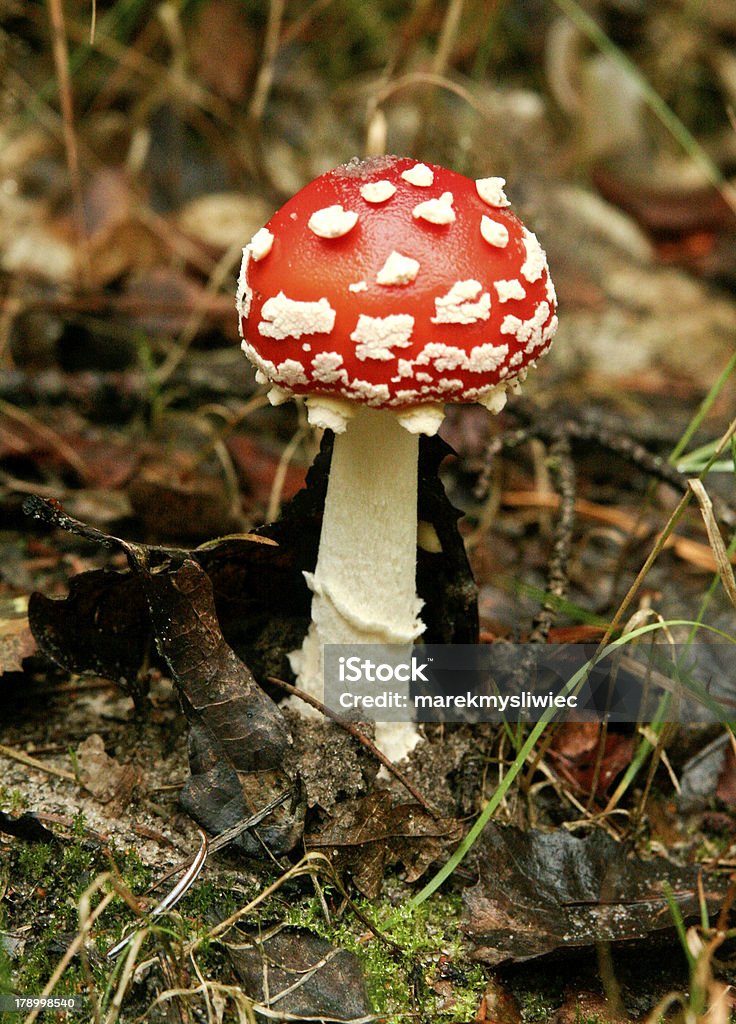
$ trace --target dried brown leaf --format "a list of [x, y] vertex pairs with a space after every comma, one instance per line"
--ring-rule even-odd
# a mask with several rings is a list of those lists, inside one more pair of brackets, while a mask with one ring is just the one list
[[108, 805], [112, 804], [116, 807], [128, 806], [133, 791], [138, 781], [138, 772], [130, 765], [122, 765], [106, 753], [103, 738], [97, 734], [93, 734], [77, 746], [76, 755], [80, 783], [100, 802]]
[[350, 1022], [373, 1020], [362, 971], [355, 955], [332, 945], [326, 940], [305, 930], [278, 926], [268, 933], [245, 936], [239, 931], [228, 933], [225, 948], [247, 994], [260, 1006], [270, 1010], [269, 1016], [293, 1020], [312, 1020]]
[[338, 805], [331, 821], [304, 838], [307, 847], [331, 850], [338, 870], [350, 870], [355, 885], [365, 896], [376, 896], [380, 891], [385, 870], [392, 864], [403, 863], [410, 881], [416, 880], [441, 856], [447, 844], [459, 842], [462, 830], [456, 819], [435, 819], [418, 804], [393, 804], [387, 791], [379, 791], [363, 798]]
[[23, 598], [14, 598], [9, 600], [5, 599], [0, 605], [0, 675], [7, 672], [21, 672], [23, 668], [23, 660], [36, 652], [36, 643], [30, 628], [27, 611], [27, 601]]

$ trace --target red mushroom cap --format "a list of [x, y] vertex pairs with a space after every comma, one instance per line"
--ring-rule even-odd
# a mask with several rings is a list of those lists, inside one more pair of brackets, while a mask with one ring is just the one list
[[526, 368], [547, 351], [557, 326], [556, 298], [544, 253], [535, 237], [509, 209], [501, 178], [470, 179], [450, 170], [409, 159], [388, 156], [345, 164], [317, 178], [288, 201], [245, 247], [238, 297], [244, 350], [265, 379], [291, 394], [332, 396], [379, 407], [403, 408], [434, 402], [474, 402], [525, 375]]

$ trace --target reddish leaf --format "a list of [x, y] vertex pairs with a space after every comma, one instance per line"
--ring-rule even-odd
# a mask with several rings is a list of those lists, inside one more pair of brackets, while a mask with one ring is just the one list
[[631, 761], [635, 745], [634, 737], [607, 732], [601, 754], [600, 749], [601, 725], [596, 722], [564, 723], [558, 729], [550, 749], [550, 754], [560, 775], [583, 793], [589, 794], [595, 782], [595, 795], [604, 795], [615, 779]]

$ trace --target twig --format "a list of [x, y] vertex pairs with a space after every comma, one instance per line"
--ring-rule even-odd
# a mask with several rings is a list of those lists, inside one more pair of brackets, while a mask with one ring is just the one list
[[473, 493], [475, 498], [482, 501], [487, 497], [491, 485], [493, 461], [495, 457], [503, 451], [511, 450], [526, 443], [534, 437], [540, 436], [530, 428], [524, 427], [493, 438], [488, 444], [483, 456], [483, 463], [475, 485]]
[[[561, 436], [566, 436], [571, 444], [595, 444], [628, 462], [646, 474], [662, 481], [682, 492], [687, 487], [686, 477], [662, 457], [651, 452], [640, 443], [627, 436], [617, 434], [597, 424], [585, 423], [570, 419], [560, 425], [539, 419], [491, 440], [484, 454], [483, 467], [479, 476], [475, 494], [480, 498], [484, 497], [488, 484], [491, 461], [500, 452], [515, 448], [533, 439], [539, 439], [551, 445]], [[526, 419], [532, 417], [519, 406], [511, 410]]]
[[[475, 496], [482, 500], [488, 492], [493, 457], [501, 451], [515, 448], [537, 437], [552, 445], [559, 444], [562, 438], [569, 447], [577, 442], [594, 443], [622, 458], [648, 475], [660, 480], [685, 493], [658, 538], [653, 549], [629, 590], [606, 633], [605, 642], [610, 639], [655, 560], [673, 536], [674, 529], [688, 505], [693, 495], [687, 478], [665, 460], [630, 438], [614, 434], [599, 426], [568, 420], [559, 425], [546, 421], [534, 422], [530, 412], [520, 404], [511, 410], [524, 421], [524, 426], [492, 440], [487, 447], [475, 490]], [[735, 420], [720, 440], [707, 465], [698, 476], [701, 480], [736, 432]], [[728, 526], [736, 524], [736, 512], [720, 503], [717, 513]], [[573, 509], [574, 511], [574, 478], [565, 482], [560, 479], [560, 530], [568, 512], [562, 513], [564, 502], [562, 488], [573, 485]], [[555, 554], [550, 564], [550, 578], [561, 566], [554, 564]]]
[[281, 43], [280, 40], [284, 13], [286, 5], [285, 0], [268, 0], [268, 17], [263, 45], [263, 54], [247, 113], [247, 121], [250, 139], [251, 152], [257, 176], [278, 194], [280, 190], [269, 170], [264, 154], [262, 132], [264, 113], [275, 74], [276, 61]]
[[274, 522], [278, 517], [281, 505], [287, 472], [297, 450], [307, 433], [306, 425], [300, 425], [283, 450], [274, 474], [265, 520], [268, 523]]
[[248, 112], [249, 116], [253, 123], [259, 124], [263, 115], [273, 79], [276, 59], [279, 50], [281, 30], [285, 6], [284, 0], [270, 0], [266, 33], [263, 45], [263, 57], [256, 81]]
[[0, 399], [0, 413], [20, 424], [39, 438], [46, 442], [77, 474], [82, 482], [87, 482], [88, 478], [87, 466], [74, 448], [68, 443], [55, 431], [26, 412], [7, 401]]
[[551, 473], [560, 497], [559, 512], [552, 551], [548, 566], [547, 599], [535, 617], [530, 635], [530, 642], [545, 643], [561, 600], [565, 597], [568, 586], [568, 565], [572, 542], [572, 535], [575, 522], [575, 502], [576, 498], [575, 469], [571, 457], [569, 439], [563, 435], [553, 443], [550, 453]]
[[[693, 490], [687, 490], [670, 517], [667, 523], [661, 532], [649, 555], [626, 594], [608, 627], [605, 635], [600, 644], [601, 648], [607, 644], [615, 633], [643, 582], [689, 504], [693, 494]], [[698, 478], [702, 479], [736, 433], [736, 420], [733, 420], [726, 431], [720, 439], [707, 463]]]
[[155, 882], [142, 896], [147, 895], [169, 878], [185, 869], [185, 873], [174, 887], [152, 910], [145, 914], [140, 924], [126, 936], [110, 948], [105, 955], [110, 959], [116, 959], [122, 951], [134, 941], [144, 927], [156, 917], [172, 909], [192, 886], [199, 876], [206, 862], [208, 855], [222, 848], [244, 831], [256, 825], [288, 798], [290, 791], [285, 791], [256, 813], [217, 836], [215, 840], [209, 841], [204, 831], [200, 829], [200, 849], [192, 860], [176, 866]]
[[692, 479], [687, 482], [690, 490], [694, 493], [702, 514], [711, 548], [716, 561], [718, 571], [723, 587], [732, 603], [736, 608], [736, 581], [727, 548], [719, 530], [714, 514], [712, 502], [703, 485], [701, 480]]
[[450, 0], [445, 15], [437, 47], [431, 65], [431, 72], [437, 75], [444, 75], [457, 37], [459, 24], [465, 0]]
[[58, 82], [64, 133], [64, 142], [80, 245], [80, 277], [83, 285], [88, 286], [91, 276], [82, 191], [77, 140], [75, 131], [71, 81], [62, 0], [49, 0], [49, 8], [52, 31], [52, 43], [54, 60]]
[[[23, 514], [108, 548], [119, 548], [131, 559], [144, 564], [147, 558], [173, 556], [196, 558], [197, 553], [217, 545], [219, 539], [201, 545], [197, 548], [191, 549], [169, 546], [150, 545], [131, 542], [104, 532], [67, 514], [59, 504], [52, 499], [45, 499], [36, 494], [31, 494], [23, 501]], [[233, 535], [240, 540], [273, 546], [279, 546], [272, 539], [249, 533]]]
[[274, 810], [286, 801], [291, 794], [291, 790], [287, 790], [280, 794], [258, 811], [247, 818], [242, 820], [219, 834], [210, 843], [209, 849], [211, 854], [216, 852], [228, 844], [245, 831], [256, 826]]
[[399, 781], [422, 807], [436, 820], [439, 816], [437, 811], [433, 809], [423, 796], [386, 755], [355, 725], [336, 713], [322, 702], [303, 690], [275, 677], [269, 676], [268, 681], [278, 686], [313, 707], [334, 722], [372, 753], [375, 758]]
[[77, 781], [76, 776], [71, 772], [47, 765], [33, 757], [20, 751], [15, 751], [11, 748], [4, 745], [0, 744], [0, 755], [1, 755], [42, 771], [73, 782]]

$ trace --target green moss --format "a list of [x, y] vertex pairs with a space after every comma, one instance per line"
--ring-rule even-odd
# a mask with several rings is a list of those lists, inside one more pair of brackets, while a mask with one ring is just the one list
[[43, 843], [20, 845], [17, 864], [20, 874], [18, 878], [23, 880], [26, 885], [41, 884], [47, 875], [47, 869], [54, 856], [54, 851], [51, 845]]
[[23, 794], [17, 788], [9, 789], [5, 786], [0, 785], [0, 808], [16, 813], [26, 810], [28, 807], [28, 802]]
[[519, 995], [521, 1015], [524, 1024], [543, 1024], [551, 1019], [558, 1004], [549, 994], [535, 991], [527, 991]]
[[[361, 965], [373, 1007], [390, 1024], [417, 1013], [442, 1023], [465, 1022], [476, 1015], [486, 984], [486, 977], [481, 967], [468, 961], [458, 937], [462, 902], [459, 896], [440, 894], [415, 909], [400, 908], [387, 896], [372, 900], [358, 897], [353, 906], [380, 930], [382, 921], [392, 917], [393, 924], [388, 937], [395, 946], [371, 935], [365, 924], [348, 907], [343, 915], [329, 924], [325, 919], [321, 902], [316, 894], [292, 903], [285, 918], [289, 923], [310, 929], [333, 943], [354, 953]], [[339, 896], [327, 887], [323, 893], [328, 903]]]
[[228, 917], [243, 905], [242, 895], [226, 889], [214, 882], [206, 880], [200, 882], [183, 897], [178, 908], [183, 917], [190, 917], [212, 924], [213, 912], [219, 921]]
[[13, 991], [12, 978], [12, 962], [9, 955], [0, 944], [0, 994], [8, 994]]
[[378, 921], [391, 915], [393, 922], [390, 937], [401, 949], [401, 955], [377, 938], [367, 943], [358, 942], [343, 930], [342, 944], [354, 951], [361, 961], [376, 1011], [387, 1014], [388, 1021], [403, 1019], [403, 1015], [420, 1009], [422, 1014], [447, 1022], [465, 1022], [476, 1014], [486, 983], [483, 969], [467, 960], [459, 936], [462, 900], [453, 895], [436, 895], [416, 909], [396, 908], [384, 901], [363, 901], [360, 908], [368, 917]]
[[134, 849], [120, 850], [111, 844], [110, 855], [124, 883], [131, 892], [138, 894], [146, 890], [153, 881], [153, 874], [150, 867], [146, 865]]
[[[111, 860], [126, 886], [134, 892], [141, 893], [151, 881], [151, 872], [134, 851], [121, 852], [102, 848], [88, 840], [83, 816], [78, 815], [72, 827], [72, 841], [52, 844], [17, 842], [11, 846], [8, 861], [8, 877], [16, 898], [6, 904], [3, 929], [24, 935], [24, 945], [16, 959], [3, 952], [0, 964], [0, 991], [6, 986], [20, 992], [37, 993], [41, 991], [79, 929], [79, 899], [95, 878], [111, 869]], [[100, 953], [104, 953], [131, 921], [131, 912], [124, 900], [116, 897], [94, 931], [94, 943]], [[75, 960], [65, 971], [53, 992], [59, 996], [80, 994], [86, 990], [86, 981], [80, 964]], [[98, 991], [105, 991], [110, 973], [110, 963], [94, 956], [90, 968]]]

